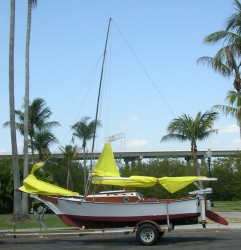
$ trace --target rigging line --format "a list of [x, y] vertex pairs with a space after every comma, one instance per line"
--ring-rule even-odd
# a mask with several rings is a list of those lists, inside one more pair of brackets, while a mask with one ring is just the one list
[[105, 96], [104, 103], [105, 104], [104, 111], [104, 117], [106, 126], [105, 127], [105, 137], [109, 134], [110, 128], [110, 108], [111, 88], [111, 35], [108, 42], [109, 49], [108, 50], [106, 61], [105, 72], [106, 70], [106, 78], [104, 82], [106, 87], [106, 90], [103, 89], [102, 91], [104, 91], [104, 98]]
[[151, 78], [149, 74], [145, 68], [143, 64], [137, 56], [136, 54], [126, 39], [123, 34], [113, 20], [113, 23], [120, 34], [122, 38], [125, 42], [130, 50], [141, 67], [150, 81], [157, 92], [160, 96], [163, 101], [166, 105], [173, 116], [175, 116], [175, 114], [168, 103], [167, 102], [161, 93], [157, 86]]
[[107, 105], [109, 113], [108, 111], [108, 113], [106, 112], [108, 114], [107, 119], [107, 129], [106, 134], [107, 136], [110, 132], [110, 115], [111, 109], [110, 111], [111, 104], [110, 106], [111, 98], [111, 71], [112, 73], [111, 68], [111, 64], [112, 66], [111, 61], [112, 57], [110, 56], [112, 55], [111, 52], [111, 48], [110, 46], [109, 59], [110, 63], [109, 66], [110, 64], [109, 69], [109, 86], [108, 84], [109, 88], [108, 88], [109, 90], [107, 100], [108, 101]]
[[102, 57], [100, 57], [97, 62], [94, 69], [94, 74], [93, 74], [91, 79], [90, 82], [91, 84], [88, 85], [88, 88], [86, 93], [83, 99], [79, 109], [76, 115], [75, 121], [76, 120], [77, 120], [78, 115], [79, 117], [80, 111], [81, 111], [83, 106], [84, 106], [85, 100], [86, 100], [91, 88], [94, 81], [95, 75], [97, 71], [97, 68], [100, 62], [101, 58]]
[[[86, 93], [83, 99], [79, 109], [77, 112], [73, 121], [72, 124], [76, 121], [78, 116], [84, 105], [86, 99], [89, 93], [94, 80], [93, 80], [97, 70], [97, 68], [99, 64], [102, 57], [103, 56], [100, 56], [95, 65], [95, 66], [88, 75], [85, 80], [83, 86], [82, 84], [82, 88], [78, 91], [73, 99], [72, 103], [70, 104], [68, 109], [66, 110], [64, 115], [63, 116], [63, 120], [65, 116], [66, 117], [69, 112], [69, 111], [74, 104], [74, 103], [77, 98], [79, 94], [84, 88], [84, 87], [89, 80], [90, 76], [92, 75], [90, 82], [91, 84], [88, 85], [88, 88]], [[68, 129], [67, 132], [64, 137], [61, 141], [64, 142], [70, 133], [71, 129]]]

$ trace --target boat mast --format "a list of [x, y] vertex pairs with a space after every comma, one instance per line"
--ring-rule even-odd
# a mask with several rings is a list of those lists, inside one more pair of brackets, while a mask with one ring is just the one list
[[99, 105], [101, 92], [102, 86], [102, 81], [104, 69], [106, 53], [108, 41], [109, 33], [110, 29], [110, 25], [112, 20], [110, 17], [109, 21], [107, 33], [104, 50], [103, 57], [101, 72], [100, 80], [99, 85], [98, 95], [97, 102], [95, 120], [94, 130], [92, 146], [91, 155], [90, 169], [88, 178], [87, 183], [85, 190], [85, 197], [87, 196], [89, 189], [89, 187], [91, 183], [92, 173], [92, 169], [93, 155], [95, 143], [96, 133], [96, 131], [98, 119]]

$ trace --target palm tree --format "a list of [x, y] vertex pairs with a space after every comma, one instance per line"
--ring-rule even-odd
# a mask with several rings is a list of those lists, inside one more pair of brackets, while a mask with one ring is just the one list
[[214, 108], [221, 111], [222, 112], [227, 116], [231, 116], [235, 118], [239, 127], [240, 133], [240, 139], [241, 137], [241, 98], [240, 94], [239, 94], [234, 91], [230, 91], [227, 93], [226, 100], [227, 101], [228, 101], [229, 106], [223, 105], [214, 105], [213, 108]]
[[87, 141], [92, 139], [94, 137], [95, 131], [96, 128], [101, 126], [101, 125], [100, 121], [96, 120], [98, 121], [93, 120], [89, 122], [88, 122], [90, 119], [90, 117], [84, 116], [80, 121], [75, 123], [71, 128], [74, 132], [73, 133], [72, 140], [74, 141], [75, 138], [82, 140], [82, 146], [84, 153], [84, 188], [86, 188], [86, 149]]
[[[27, 25], [26, 39], [25, 60], [25, 96], [24, 101], [25, 99], [24, 108], [25, 112], [24, 113], [24, 165], [23, 178], [25, 179], [28, 175], [29, 171], [28, 164], [28, 133], [29, 113], [29, 61], [30, 41], [31, 21], [32, 7], [36, 5], [37, 4], [37, 0], [28, 0], [28, 4]], [[22, 211], [23, 209], [22, 216], [26, 218], [30, 217], [29, 216], [28, 207], [28, 194], [24, 193], [23, 192], [22, 199]]]
[[199, 62], [206, 63], [210, 66], [217, 72], [221, 73], [224, 76], [228, 76], [234, 75], [234, 82], [233, 84], [238, 94], [241, 90], [241, 83], [239, 70], [241, 62], [240, 63], [241, 49], [241, 4], [238, 0], [234, 0], [233, 2], [235, 10], [234, 14], [233, 14], [227, 19], [226, 28], [225, 30], [221, 30], [210, 34], [204, 40], [205, 43], [210, 44], [214, 44], [218, 42], [223, 42], [226, 46], [218, 51], [218, 52], [213, 58], [209, 57], [203, 57], [198, 60]]
[[[14, 190], [15, 190], [20, 187], [20, 175], [18, 161], [18, 156], [17, 143], [16, 136], [15, 115], [15, 111], [14, 88], [14, 48], [15, 26], [15, 0], [11, 0], [10, 5], [10, 27], [9, 50], [9, 96], [10, 118], [11, 139], [12, 149], [12, 158], [13, 170]], [[14, 192], [14, 197], [13, 216], [13, 220], [14, 222], [18, 221], [21, 217], [21, 196], [20, 192]]]
[[51, 117], [52, 113], [49, 107], [47, 107], [45, 102], [44, 100], [40, 98], [35, 98], [29, 107], [29, 131], [30, 143], [32, 152], [32, 156], [33, 156], [34, 148], [34, 144], [33, 146], [34, 141], [34, 137], [37, 132], [43, 130], [50, 130], [54, 127], [60, 126], [60, 124], [56, 121], [49, 121], [47, 120]]
[[188, 115], [183, 114], [177, 118], [172, 120], [168, 126], [167, 131], [168, 129], [168, 134], [162, 137], [161, 142], [164, 141], [174, 140], [183, 141], [191, 141], [191, 147], [192, 157], [194, 164], [194, 168], [196, 175], [200, 176], [200, 168], [198, 162], [196, 153], [197, 151], [197, 140], [204, 140], [208, 138], [212, 133], [217, 133], [217, 129], [212, 129], [214, 122], [218, 117], [218, 113], [213, 111], [207, 111], [203, 114], [199, 111], [194, 119]]
[[[28, 134], [30, 139], [30, 143], [29, 147], [31, 148], [32, 156], [32, 160], [34, 163], [34, 137], [39, 131], [44, 130], [50, 130], [54, 127], [59, 126], [61, 125], [57, 122], [55, 121], [48, 121], [52, 114], [50, 108], [46, 106], [46, 104], [44, 100], [40, 98], [35, 98], [29, 106], [29, 115]], [[24, 135], [24, 114], [25, 113], [20, 110], [16, 110], [15, 113], [17, 117], [19, 122], [16, 122], [16, 126], [19, 131], [21, 135]], [[5, 122], [4, 127], [5, 127], [9, 126], [9, 122]]]
[[75, 144], [75, 146], [70, 145], [66, 145], [65, 147], [62, 146], [58, 148], [63, 152], [65, 161], [66, 161], [68, 173], [67, 171], [67, 179], [66, 183], [67, 189], [72, 190], [73, 190], [73, 181], [71, 173], [71, 169], [74, 159], [75, 161], [78, 157], [78, 148]]
[[38, 161], [42, 161], [50, 155], [50, 152], [49, 147], [51, 144], [58, 143], [58, 142], [57, 138], [53, 135], [53, 133], [46, 128], [45, 128], [38, 130], [34, 135], [33, 140], [33, 144], [32, 144], [34, 152], [36, 150], [38, 153]]
[[214, 44], [221, 41], [229, 45], [234, 45], [235, 48], [237, 52], [241, 53], [241, 21], [240, 17], [241, 13], [241, 4], [238, 0], [234, 0], [233, 3], [235, 11], [227, 20], [226, 25], [226, 29], [222, 30], [212, 33], [206, 37], [204, 41], [209, 44]]
[[222, 41], [226, 46], [218, 51], [213, 58], [209, 57], [203, 57], [199, 58], [197, 62], [205, 64], [212, 67], [213, 70], [219, 73], [225, 77], [234, 77], [233, 86], [236, 91], [229, 91], [226, 97], [226, 99], [229, 103], [230, 106], [220, 105], [214, 105], [214, 108], [220, 110], [226, 115], [230, 115], [236, 118], [238, 125], [240, 129], [240, 139], [241, 137], [241, 100], [240, 102], [241, 94], [241, 75], [240, 75], [241, 57], [241, 4], [238, 0], [234, 0], [234, 4], [235, 12], [227, 20], [226, 26], [226, 30], [222, 30], [209, 35], [204, 39], [205, 43], [212, 44]]

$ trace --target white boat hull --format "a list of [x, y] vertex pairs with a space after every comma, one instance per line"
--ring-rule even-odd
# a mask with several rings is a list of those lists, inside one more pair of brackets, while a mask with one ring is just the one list
[[140, 221], [149, 220], [153, 221], [159, 224], [167, 224], [168, 220], [174, 224], [189, 224], [197, 223], [197, 219], [200, 214], [200, 207], [196, 198], [191, 198], [166, 201], [156, 201], [121, 203], [98, 202], [88, 201], [82, 198], [55, 198], [47, 196], [32, 195], [36, 198], [46, 204], [62, 221], [68, 225], [73, 226], [89, 228], [109, 228], [113, 227], [134, 226]]

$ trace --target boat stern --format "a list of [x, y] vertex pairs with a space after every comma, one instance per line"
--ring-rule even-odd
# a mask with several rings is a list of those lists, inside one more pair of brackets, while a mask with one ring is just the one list
[[203, 228], [206, 228], [207, 221], [206, 217], [207, 218], [217, 223], [224, 225], [228, 225], [228, 221], [224, 218], [211, 210], [211, 201], [206, 199], [206, 195], [212, 193], [212, 189], [210, 188], [205, 188], [207, 189], [202, 189], [191, 192], [188, 194], [195, 195], [196, 195], [198, 200], [199, 200], [198, 209], [198, 210], [200, 213], [200, 215], [201, 219], [199, 223], [202, 224]]

